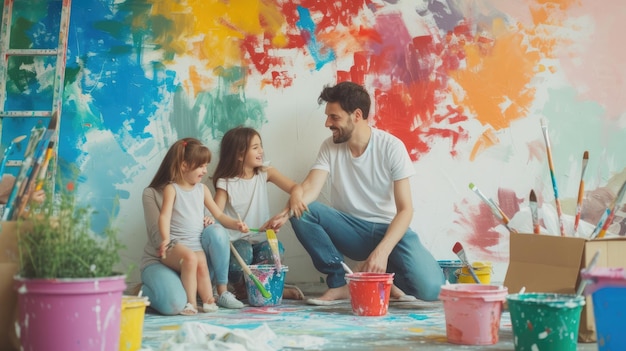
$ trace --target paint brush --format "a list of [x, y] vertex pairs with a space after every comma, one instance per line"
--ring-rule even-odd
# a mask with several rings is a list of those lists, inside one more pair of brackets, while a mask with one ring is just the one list
[[13, 219], [17, 219], [21, 215], [25, 208], [35, 187], [41, 166], [44, 160], [47, 148], [54, 147], [53, 137], [56, 132], [58, 118], [58, 114], [55, 112], [51, 117], [47, 128], [40, 139], [36, 140], [36, 147], [32, 159], [32, 164], [27, 171], [26, 177], [18, 192], [13, 205], [14, 207]]
[[273, 229], [266, 229], [266, 235], [272, 252], [275, 265], [278, 272], [281, 272], [281, 263], [279, 247], [278, 240], [276, 235]]
[[613, 200], [611, 204], [608, 209], [610, 209], [610, 213], [608, 215], [606, 220], [602, 226], [598, 234], [598, 238], [603, 238], [605, 235], [615, 216], [618, 206], [621, 202], [626, 192], [626, 182], [624, 182], [618, 192], [617, 196]]
[[17, 211], [14, 215], [14, 218], [19, 218], [25, 210], [34, 192], [41, 189], [45, 180], [45, 175], [53, 151], [55, 146], [56, 138], [56, 134], [52, 134], [45, 152], [42, 152], [39, 158], [33, 167], [32, 172], [26, 184], [25, 191], [20, 200], [19, 207], [17, 207]]
[[345, 262], [342, 261], [340, 262], [343, 267], [343, 269], [344, 269], [346, 273], [350, 274], [354, 274], [354, 273], [350, 268]]
[[574, 233], [577, 232], [580, 219], [582, 210], [584, 193], [584, 177], [588, 162], [589, 156], [588, 151], [585, 151], [583, 155], [582, 167], [580, 184], [579, 186], [577, 202], [576, 213], [574, 224]]
[[258, 278], [254, 275], [250, 269], [231, 242], [230, 244], [230, 248], [233, 255], [237, 260], [242, 269], [247, 276], [253, 281], [255, 285], [261, 293], [264, 298], [271, 298], [272, 295], [265, 288], [261, 283]]
[[481, 283], [476, 274], [473, 268], [467, 258], [462, 245], [460, 242], [456, 242], [453, 248], [453, 252], [457, 255], [462, 262], [468, 269], [472, 277], [477, 284], [481, 284]]
[[487, 198], [478, 188], [474, 183], [470, 183], [469, 188], [481, 198], [489, 207], [494, 216], [500, 220], [510, 232], [511, 230], [508, 225], [509, 221], [508, 217], [504, 213], [497, 205], [495, 202]]
[[535, 194], [534, 190], [531, 189], [529, 197], [529, 204], [531, 212], [533, 229], [533, 233], [536, 234], [540, 234], [540, 227], [538, 215], [537, 200], [536, 194]]
[[610, 208], [606, 208], [599, 220], [596, 226], [589, 237], [591, 239], [595, 239], [598, 235], [600, 231], [607, 219], [611, 211]]
[[547, 126], [544, 119], [541, 119], [541, 127], [543, 134], [546, 146], [546, 150], [551, 179], [552, 184], [555, 198], [555, 203], [558, 217], [559, 225], [561, 236], [566, 236], [565, 232], [562, 212], [560, 200], [558, 194], [558, 189], [556, 179], [554, 166], [553, 162], [551, 149], [549, 135]]
[[0, 180], [4, 174], [4, 172], [6, 164], [8, 157], [12, 150], [15, 146], [16, 145], [24, 139], [26, 138], [26, 135], [22, 135], [13, 139], [9, 145], [5, 150], [3, 156], [2, 161], [0, 165]]
[[[596, 264], [600, 253], [599, 249], [594, 255], [591, 260], [589, 264], [586, 268], [582, 269], [581, 270], [581, 274], [585, 271], [590, 272]], [[586, 286], [590, 281], [586, 279], [582, 279], [582, 274], [581, 276], [581, 281], [576, 293], [577, 296], [581, 296]]]
[[38, 191], [42, 189], [44, 184], [48, 169], [50, 160], [51, 160], [54, 153], [54, 150], [57, 139], [56, 133], [51, 139], [42, 164], [41, 169], [39, 173], [35, 190]]
[[498, 213], [499, 213], [500, 217], [507, 228], [508, 228], [508, 224], [510, 221], [510, 220], [503, 211], [498, 205], [492, 198], [489, 198], [490, 203], [491, 203]]

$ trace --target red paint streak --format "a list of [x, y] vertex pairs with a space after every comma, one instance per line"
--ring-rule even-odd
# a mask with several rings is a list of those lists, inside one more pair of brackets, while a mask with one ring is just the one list
[[272, 78], [272, 85], [277, 88], [283, 88], [291, 86], [293, 83], [293, 77], [290, 76], [289, 72], [285, 71], [273, 71], [271, 72]]
[[[500, 259], [508, 261], [508, 257], [502, 258], [498, 248], [490, 249], [499, 244], [501, 240], [502, 236], [496, 229], [497, 226], [501, 225], [500, 221], [493, 215], [488, 205], [482, 202], [477, 205], [469, 206], [466, 200], [462, 200], [461, 207], [455, 205], [455, 212], [459, 214], [458, 219], [454, 222], [459, 225], [468, 233], [468, 237], [464, 239], [468, 247], [473, 251], [478, 251], [482, 252], [483, 256], [489, 257], [490, 260], [495, 261]], [[479, 255], [472, 255], [475, 259]]]
[[512, 218], [520, 209], [519, 205], [525, 201], [523, 198], [518, 198], [513, 190], [500, 188], [498, 190], [498, 205], [507, 216], [507, 217]]
[[[373, 118], [377, 128], [388, 131], [401, 139], [405, 144], [413, 161], [417, 160], [421, 155], [425, 154], [430, 150], [432, 142], [436, 139], [451, 139], [451, 154], [455, 157], [458, 142], [467, 138], [467, 132], [460, 127], [454, 128], [450, 125], [450, 120], [447, 116], [452, 117], [452, 123], [467, 120], [466, 116], [453, 112], [446, 115], [439, 115], [435, 113], [436, 83], [426, 82], [416, 82], [408, 86], [399, 84], [386, 91], [377, 90], [374, 95], [376, 107], [376, 113]], [[451, 106], [447, 111], [455, 111]]]
[[319, 15], [320, 21], [316, 25], [316, 32], [327, 32], [336, 30], [338, 25], [342, 25], [347, 27], [352, 25], [352, 20], [359, 17], [359, 13], [368, 7], [372, 8], [376, 6], [372, 0], [353, 0], [347, 1], [325, 0], [303, 0], [296, 2], [287, 2], [282, 5], [283, 12], [290, 27], [296, 28], [299, 19], [297, 8], [302, 7], [307, 8], [310, 12], [312, 17], [316, 19]]
[[[470, 23], [463, 22], [441, 38], [430, 35], [412, 37], [403, 25], [402, 13], [378, 14], [372, 0], [337, 1], [333, 0], [303, 0], [298, 3], [290, 2], [279, 5], [287, 23], [288, 48], [306, 49], [306, 45], [311, 38], [306, 35], [314, 35], [319, 40], [323, 40], [326, 47], [341, 47], [340, 39], [347, 35], [362, 43], [362, 51], [353, 52], [353, 64], [348, 71], [337, 71], [337, 82], [348, 80], [361, 84], [366, 84], [374, 99], [374, 107], [371, 115], [376, 127], [394, 134], [404, 142], [413, 161], [417, 161], [421, 156], [429, 152], [433, 144], [441, 139], [448, 139], [451, 145], [450, 154], [456, 158], [458, 142], [468, 140], [468, 133], [462, 124], [468, 120], [463, 107], [450, 105], [449, 100], [450, 93], [448, 83], [450, 71], [457, 70], [465, 57], [465, 45], [474, 39]], [[257, 45], [251, 45], [248, 53], [259, 71], [264, 73], [280, 62], [272, 62], [267, 57], [265, 47], [263, 53], [253, 52]], [[315, 33], [304, 33], [298, 29], [298, 6], [306, 8], [316, 22]], [[367, 10], [376, 16], [375, 28], [356, 26], [354, 22]]]
[[531, 331], [533, 331], [534, 328], [533, 325], [531, 321], [527, 321], [527, 329]]
[[[259, 73], [264, 74], [272, 67], [280, 67], [284, 65], [284, 61], [282, 57], [275, 56], [267, 54], [271, 47], [262, 43], [265, 42], [254, 36], [247, 36], [244, 40], [242, 45], [248, 55], [251, 62]], [[268, 37], [265, 41], [270, 42]], [[258, 47], [262, 47], [261, 51]]]

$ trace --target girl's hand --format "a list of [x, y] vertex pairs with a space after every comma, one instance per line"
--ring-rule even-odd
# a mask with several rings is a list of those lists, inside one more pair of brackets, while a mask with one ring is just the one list
[[266, 222], [260, 229], [260, 231], [263, 231], [267, 229], [272, 229], [276, 231], [277, 231], [286, 223], [289, 218], [289, 210], [286, 210], [276, 215]]
[[165, 259], [167, 255], [167, 251], [171, 250], [176, 244], [177, 239], [172, 241], [166, 240], [164, 240], [160, 245], [158, 251], [159, 256], [163, 259]]
[[203, 220], [204, 226], [205, 227], [206, 227], [216, 222], [214, 220], [212, 217], [206, 216], [205, 216]]
[[248, 225], [241, 221], [240, 220], [237, 224], [238, 230], [243, 233], [248, 233], [249, 231]]
[[159, 246], [158, 251], [158, 256], [164, 259], [166, 258], [166, 254], [169, 244], [169, 240], [163, 240]]

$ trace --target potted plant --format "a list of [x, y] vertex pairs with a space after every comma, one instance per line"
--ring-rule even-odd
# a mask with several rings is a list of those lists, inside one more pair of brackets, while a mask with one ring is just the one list
[[34, 206], [28, 218], [17, 222], [17, 235], [20, 270], [13, 280], [18, 294], [18, 318], [16, 328], [23, 350], [43, 350], [52, 347], [59, 350], [117, 350], [120, 332], [120, 318], [122, 297], [125, 286], [125, 275], [114, 273], [115, 266], [119, 261], [119, 251], [123, 246], [117, 236], [117, 232], [110, 225], [101, 236], [92, 232], [90, 222], [93, 212], [91, 208], [77, 205], [72, 186], [70, 182], [68, 187], [55, 196], [48, 195], [43, 204]]

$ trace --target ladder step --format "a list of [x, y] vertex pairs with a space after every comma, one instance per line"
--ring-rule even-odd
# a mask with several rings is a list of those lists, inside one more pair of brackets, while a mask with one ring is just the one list
[[55, 49], [10, 49], [6, 51], [5, 55], [8, 56], [56, 56], [59, 50]]
[[12, 118], [21, 117], [49, 117], [52, 115], [52, 111], [0, 111], [0, 117]]

